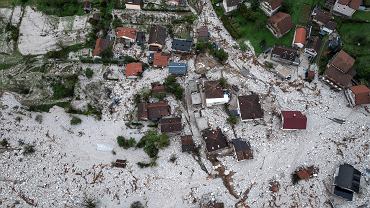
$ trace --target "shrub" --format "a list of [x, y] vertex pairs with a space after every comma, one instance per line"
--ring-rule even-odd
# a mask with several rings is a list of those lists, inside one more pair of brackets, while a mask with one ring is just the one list
[[82, 206], [85, 208], [96, 208], [97, 206], [97, 201], [95, 199], [85, 196], [83, 200]]
[[24, 146], [23, 149], [23, 154], [26, 155], [31, 154], [35, 152], [34, 145], [30, 145], [28, 144]]
[[77, 125], [81, 123], [82, 121], [79, 117], [73, 116], [72, 117], [72, 118], [70, 122], [71, 125]]
[[8, 141], [6, 139], [2, 139], [0, 142], [0, 145], [4, 147], [8, 147], [9, 145]]
[[155, 167], [157, 164], [154, 158], [151, 162], [138, 162], [137, 165], [141, 168]]
[[222, 77], [222, 78], [219, 79], [219, 84], [220, 84], [222, 88], [227, 88], [228, 84], [228, 83], [226, 79]]
[[227, 120], [227, 121], [230, 125], [234, 125], [238, 124], [239, 120], [239, 118], [235, 116], [229, 116]]
[[94, 72], [91, 68], [87, 68], [85, 71], [85, 76], [90, 79], [93, 77]]
[[174, 153], [173, 156], [172, 154], [169, 160], [169, 161], [173, 163], [177, 160], [177, 157]]
[[139, 148], [144, 148], [144, 150], [148, 155], [149, 157], [153, 158], [157, 157], [159, 150], [169, 146], [170, 142], [169, 137], [165, 134], [158, 134], [158, 132], [154, 131], [151, 130], [146, 133], [137, 144], [136, 146]]
[[183, 96], [184, 90], [178, 82], [177, 84], [176, 77], [172, 75], [169, 75], [165, 80], [164, 85], [167, 92], [172, 94], [174, 95], [176, 99], [181, 100]]
[[133, 202], [130, 207], [131, 208], [144, 208], [144, 205], [139, 201], [135, 201], [137, 202]]
[[41, 114], [37, 114], [39, 115], [36, 115], [35, 120], [36, 121], [40, 124], [42, 123], [43, 119]]
[[55, 99], [59, 99], [69, 97], [73, 97], [74, 93], [75, 86], [78, 81], [78, 79], [77, 75], [73, 75], [65, 77], [64, 78], [63, 76], [61, 80], [56, 81], [53, 83], [52, 84], [53, 94], [53, 98]]
[[127, 149], [135, 146], [136, 144], [136, 140], [133, 138], [128, 139], [128, 140], [126, 139], [122, 136], [118, 136], [117, 138], [117, 142], [119, 146], [125, 148], [123, 149]]

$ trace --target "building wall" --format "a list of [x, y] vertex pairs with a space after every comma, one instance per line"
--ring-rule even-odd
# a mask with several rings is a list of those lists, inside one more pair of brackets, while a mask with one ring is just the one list
[[226, 0], [223, 0], [223, 6], [226, 13], [230, 12], [237, 9], [237, 6], [231, 7], [227, 7]]
[[125, 4], [126, 8], [126, 9], [141, 10], [141, 6], [139, 5]]
[[206, 99], [206, 106], [209, 107], [210, 107], [214, 105], [219, 105], [227, 103], [229, 100], [230, 99], [226, 96], [223, 98], [218, 98]]
[[276, 13], [281, 6], [277, 8], [274, 10], [272, 10], [271, 6], [266, 1], [262, 1], [260, 4], [260, 7], [264, 12], [267, 16], [271, 16]]

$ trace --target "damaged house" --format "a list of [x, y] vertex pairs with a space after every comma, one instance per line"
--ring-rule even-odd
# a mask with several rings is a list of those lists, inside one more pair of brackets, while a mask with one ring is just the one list
[[202, 135], [206, 145], [206, 149], [208, 153], [218, 153], [223, 150], [229, 147], [229, 145], [226, 137], [223, 133], [220, 128], [218, 128], [214, 130], [212, 129], [207, 129], [203, 130]]
[[154, 122], [158, 121], [163, 117], [168, 116], [172, 113], [171, 112], [170, 106], [169, 106], [167, 101], [159, 101], [161, 102], [153, 103], [139, 103], [138, 106], [138, 119], [146, 121], [147, 120], [154, 121]]

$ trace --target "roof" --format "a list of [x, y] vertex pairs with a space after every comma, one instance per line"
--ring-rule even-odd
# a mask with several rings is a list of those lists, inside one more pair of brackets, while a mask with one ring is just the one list
[[160, 52], [155, 52], [154, 55], [153, 61], [153, 65], [159, 67], [166, 67], [168, 64], [169, 56], [167, 55], [165, 55]]
[[185, 63], [181, 63], [171, 62], [169, 65], [169, 73], [175, 75], [185, 75], [187, 72], [187, 64]]
[[312, 36], [308, 41], [308, 42], [306, 46], [306, 48], [309, 48], [314, 50], [318, 53], [320, 50], [322, 43], [321, 39], [317, 36]]
[[136, 29], [125, 27], [119, 27], [117, 28], [116, 29], [116, 33], [117, 37], [126, 37], [131, 39], [136, 40], [136, 33], [137, 33]]
[[193, 139], [191, 135], [184, 135], [186, 136], [181, 136], [182, 150], [182, 152], [190, 152], [195, 150], [195, 145]]
[[147, 103], [138, 103], [138, 119], [140, 120], [144, 120], [148, 119], [148, 114]]
[[304, 44], [306, 41], [306, 29], [303, 27], [297, 27], [295, 31], [294, 43], [299, 43]]
[[238, 160], [252, 159], [253, 157], [253, 153], [251, 149], [250, 143], [242, 140], [238, 138], [239, 139], [234, 139], [230, 142], [233, 144], [236, 155]]
[[362, 0], [338, 0], [338, 2], [339, 4], [346, 5], [355, 10], [358, 10], [361, 4]]
[[136, 41], [137, 43], [142, 44], [146, 41], [145, 36], [145, 32], [137, 32]]
[[154, 103], [150, 103], [146, 104], [147, 112], [148, 110], [148, 119], [154, 121], [158, 120], [161, 118], [165, 116], [169, 116], [170, 114], [170, 107], [166, 101], [159, 101], [161, 102]]
[[168, 133], [181, 131], [183, 129], [182, 125], [181, 118], [162, 118], [160, 121], [160, 128], [162, 133]]
[[228, 7], [232, 7], [237, 6], [243, 1], [241, 0], [226, 0], [226, 6]]
[[151, 88], [152, 86], [151, 92], [154, 93], [166, 93], [165, 87], [164, 85], [159, 83], [160, 82], [153, 82], [155, 83], [151, 83]]
[[298, 51], [298, 50], [292, 48], [288, 48], [280, 46], [275, 46], [272, 51], [272, 55], [275, 55], [282, 59], [288, 60], [291, 61], [295, 61], [298, 56], [299, 56]]
[[139, 63], [130, 63], [126, 65], [126, 68], [125, 73], [126, 77], [135, 76], [141, 75], [139, 74], [143, 72], [143, 70], [142, 63], [138, 62]]
[[352, 75], [343, 73], [335, 68], [336, 67], [330, 66], [327, 68], [324, 74], [327, 78], [334, 82], [338, 85], [342, 87], [347, 87], [351, 86], [351, 81], [353, 77]]
[[204, 38], [208, 38], [209, 36], [209, 31], [207, 26], [200, 26], [202, 27], [198, 28], [197, 33], [198, 31], [198, 37]]
[[226, 136], [223, 134], [220, 128], [218, 128], [215, 130], [209, 129], [203, 130], [202, 135], [204, 139], [206, 144], [206, 148], [208, 152], [210, 152], [214, 151], [228, 147], [228, 144]]
[[217, 80], [215, 81], [207, 81], [204, 83], [205, 93], [206, 99], [219, 98], [224, 98], [224, 92], [222, 87], [219, 81]]
[[354, 86], [350, 87], [350, 89], [353, 93], [355, 96], [355, 104], [357, 105], [366, 104], [370, 104], [370, 90], [367, 86], [363, 85], [357, 85], [359, 86]]
[[282, 126], [283, 129], [306, 129], [307, 121], [307, 117], [304, 115], [299, 111], [281, 111], [283, 123]]
[[339, 168], [338, 174], [335, 178], [334, 184], [337, 186], [341, 187], [339, 188], [350, 190], [357, 193], [359, 192], [360, 184], [361, 172], [356, 169], [351, 165], [347, 164], [342, 164], [344, 165], [340, 165]]
[[274, 10], [281, 6], [283, 1], [284, 0], [267, 0], [267, 1], [270, 5], [272, 9], [273, 10]]
[[332, 21], [328, 21], [330, 22], [327, 22], [324, 26], [329, 29], [332, 30], [334, 30], [336, 27], [336, 22]]
[[193, 42], [192, 40], [177, 39], [173, 39], [172, 44], [172, 49], [176, 51], [186, 52], [190, 52], [191, 50], [191, 49]]
[[326, 24], [332, 19], [332, 16], [330, 12], [327, 12], [318, 8], [314, 10], [315, 15], [313, 15], [313, 20], [325, 25]]
[[143, 0], [126, 0], [125, 2], [126, 4], [141, 5], [143, 2]]
[[91, 9], [91, 2], [87, 0], [85, 0], [83, 3], [84, 9]]
[[263, 118], [263, 116], [264, 114], [259, 101], [259, 97], [257, 94], [253, 94], [251, 95], [243, 96], [239, 96], [238, 99], [241, 117], [242, 120], [250, 119]]
[[269, 24], [273, 27], [278, 30], [280, 34], [284, 34], [290, 30], [293, 26], [291, 17], [289, 14], [281, 12], [279, 12], [275, 14], [268, 19], [268, 24]]
[[335, 67], [344, 73], [345, 73], [349, 72], [352, 68], [355, 62], [355, 59], [353, 58], [348, 54], [345, 51], [341, 50], [341, 51], [337, 53], [334, 57], [329, 63], [331, 65]]
[[110, 46], [110, 41], [108, 39], [104, 39], [98, 38], [96, 41], [95, 47], [93, 51], [93, 56], [98, 56], [106, 49]]
[[156, 44], [165, 45], [165, 41], [167, 36], [167, 33], [166, 28], [163, 27], [158, 25], [155, 25], [151, 27], [149, 37], [149, 44]]

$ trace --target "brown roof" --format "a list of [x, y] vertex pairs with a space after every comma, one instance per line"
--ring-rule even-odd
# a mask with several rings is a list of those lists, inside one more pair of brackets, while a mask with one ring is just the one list
[[269, 3], [272, 9], [273, 10], [274, 10], [282, 5], [283, 0], [268, 0], [267, 2]]
[[234, 147], [235, 153], [238, 160], [238, 161], [243, 160], [249, 159], [253, 159], [253, 152], [251, 148], [250, 143], [242, 140], [243, 139], [234, 139], [233, 138], [232, 143]]
[[254, 95], [243, 96], [239, 96], [238, 99], [240, 111], [241, 116], [242, 120], [250, 119], [263, 118], [263, 116], [264, 114], [259, 101], [259, 96], [256, 94], [252, 94]]
[[268, 24], [275, 28], [280, 34], [284, 34], [290, 30], [293, 26], [291, 17], [289, 14], [281, 12], [279, 12], [269, 18], [268, 20]]
[[353, 58], [348, 54], [342, 50], [339, 52], [338, 52], [330, 62], [329, 64], [333, 66], [339, 70], [344, 73], [348, 73], [352, 68], [355, 62], [355, 59]]
[[306, 40], [306, 29], [302, 27], [297, 27], [295, 31], [295, 36], [294, 43], [298, 43], [305, 44]]
[[195, 150], [195, 145], [193, 139], [191, 135], [184, 135], [186, 136], [181, 136], [182, 150], [182, 152], [190, 152]]
[[125, 73], [126, 77], [135, 76], [139, 76], [143, 71], [142, 63], [138, 62], [139, 63], [130, 63], [126, 65], [126, 68]]
[[154, 55], [153, 61], [153, 65], [157, 67], [166, 67], [168, 64], [169, 56], [167, 55], [165, 55], [160, 52], [155, 52]]
[[98, 56], [106, 49], [110, 46], [110, 41], [106, 39], [104, 39], [98, 38], [96, 41], [95, 47], [93, 51], [93, 56]]
[[165, 86], [157, 82], [153, 82], [155, 83], [151, 83], [151, 84], [152, 90], [151, 88], [152, 93], [166, 93]]
[[353, 76], [349, 74], [345, 74], [335, 68], [336, 67], [331, 66], [330, 67], [326, 69], [325, 74], [326, 78], [327, 78], [341, 87], [347, 87], [351, 86], [351, 79], [352, 81]]
[[338, 0], [338, 2], [339, 4], [346, 5], [353, 9], [358, 10], [360, 5], [361, 5], [362, 0]]
[[215, 129], [217, 130], [207, 129], [202, 132], [202, 135], [204, 139], [206, 144], [206, 148], [208, 152], [210, 152], [214, 151], [228, 147], [228, 144], [226, 136], [223, 134], [220, 128]]
[[295, 61], [299, 55], [298, 50], [293, 48], [289, 48], [281, 46], [275, 46], [272, 51], [272, 55], [278, 56], [279, 58], [291, 61]]
[[316, 15], [314, 15], [313, 20], [325, 25], [326, 24], [332, 19], [332, 17], [331, 13], [324, 11], [320, 9], [316, 9]]
[[307, 46], [306, 44], [306, 48], [310, 48], [315, 50], [318, 53], [320, 50], [322, 42], [320, 38], [317, 36], [312, 36], [308, 41]]
[[205, 95], [207, 99], [214, 98], [223, 98], [224, 96], [224, 92], [222, 86], [221, 86], [219, 81], [208, 81], [204, 83], [205, 93]]
[[[152, 121], [156, 121], [165, 116], [171, 115], [170, 114], [170, 107], [166, 101], [162, 101], [155, 103], [151, 103], [141, 104], [142, 106], [139, 105], [139, 115], [147, 115], [147, 119], [151, 120]], [[144, 108], [142, 109], [140, 109], [140, 107]]]
[[136, 29], [125, 27], [119, 27], [117, 28], [116, 29], [116, 33], [117, 37], [127, 37], [131, 39], [136, 40], [136, 33], [137, 33]]
[[203, 26], [201, 27], [197, 30], [198, 34], [198, 37], [209, 37], [209, 31], [207, 26]]
[[147, 120], [148, 118], [148, 114], [147, 103], [139, 103], [138, 106], [138, 119], [141, 120]]
[[165, 45], [165, 40], [167, 36], [167, 33], [166, 28], [163, 27], [158, 25], [153, 25], [150, 30], [149, 39], [148, 43], [150, 44], [154, 44], [154, 43], [162, 45]]
[[166, 133], [177, 132], [182, 131], [183, 127], [182, 126], [181, 118], [162, 118], [160, 121], [160, 128], [162, 133]]
[[357, 85], [359, 86], [354, 86], [349, 89], [353, 92], [353, 93], [355, 96], [355, 104], [357, 105], [366, 104], [370, 104], [370, 90], [367, 86], [363, 85]]

